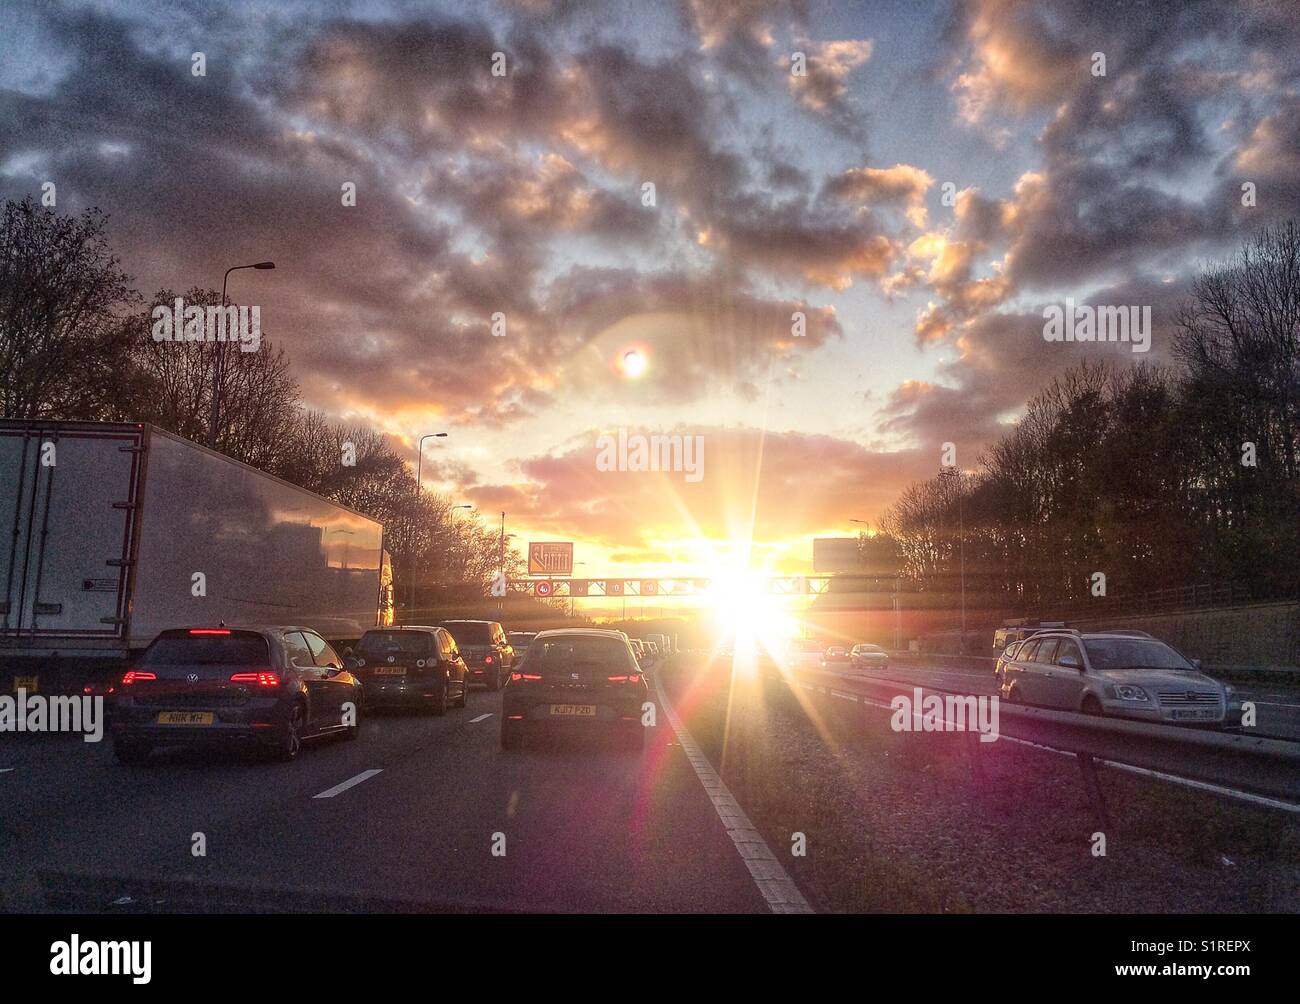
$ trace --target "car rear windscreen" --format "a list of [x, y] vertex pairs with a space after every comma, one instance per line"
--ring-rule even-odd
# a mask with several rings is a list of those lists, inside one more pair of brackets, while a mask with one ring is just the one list
[[443, 625], [452, 634], [458, 645], [488, 645], [492, 644], [490, 625], [486, 623], [474, 622], [450, 622]]
[[267, 665], [270, 657], [267, 640], [260, 635], [250, 632], [237, 632], [227, 635], [191, 635], [161, 636], [148, 647], [141, 661], [142, 666], [212, 665], [233, 665], [244, 666]]
[[394, 655], [426, 656], [433, 651], [433, 637], [430, 633], [415, 631], [370, 631], [363, 635], [357, 646], [357, 653], [370, 658]]
[[589, 664], [636, 671], [636, 664], [625, 642], [611, 638], [572, 636], [561, 636], [543, 640], [535, 639], [528, 649], [525, 661], [526, 666], [543, 670], [581, 664]]

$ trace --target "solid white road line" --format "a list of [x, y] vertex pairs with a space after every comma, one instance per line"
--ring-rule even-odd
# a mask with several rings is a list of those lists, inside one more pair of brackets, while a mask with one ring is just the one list
[[485, 720], [491, 717], [493, 713], [485, 713], [475, 718], [471, 719], [469, 723], [472, 724], [480, 722]]
[[757, 887], [773, 913], [814, 913], [812, 909], [707, 759], [677, 715], [657, 678], [656, 688], [660, 704], [674, 730], [679, 742]]
[[314, 796], [315, 799], [331, 798], [351, 788], [380, 773], [382, 769], [368, 769]]

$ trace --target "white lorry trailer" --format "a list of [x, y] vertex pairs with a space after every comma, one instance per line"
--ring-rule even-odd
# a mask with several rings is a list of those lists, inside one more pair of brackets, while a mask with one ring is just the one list
[[311, 627], [331, 640], [346, 641], [393, 619], [391, 567], [383, 547], [383, 524], [230, 458], [147, 424], [22, 421], [2, 420], [0, 430], [0, 691], [19, 686], [48, 693], [71, 692], [110, 676], [165, 628], [218, 623], [286, 623]]

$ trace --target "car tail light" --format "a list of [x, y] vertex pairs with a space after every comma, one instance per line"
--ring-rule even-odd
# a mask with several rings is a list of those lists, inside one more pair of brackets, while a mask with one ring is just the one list
[[612, 683], [633, 683], [640, 682], [641, 676], [632, 673], [631, 675], [612, 675], [607, 677], [608, 681]]
[[201, 636], [229, 636], [232, 632], [228, 629], [190, 629], [189, 634]]
[[484, 657], [484, 664], [492, 664], [494, 660], [493, 655], [489, 654]]
[[510, 681], [515, 683], [525, 681], [538, 681], [542, 680], [542, 675], [518, 672], [511, 672]]
[[232, 674], [230, 678], [231, 682], [253, 683], [260, 687], [277, 687], [280, 683], [280, 677], [273, 671], [257, 671], [255, 672], [244, 672]]
[[148, 671], [128, 670], [123, 676], [121, 683], [124, 685], [131, 685], [140, 681], [157, 679], [156, 674]]

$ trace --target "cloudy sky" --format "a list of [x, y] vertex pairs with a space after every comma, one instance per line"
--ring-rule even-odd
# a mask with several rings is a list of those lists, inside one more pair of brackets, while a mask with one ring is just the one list
[[[874, 520], [907, 483], [935, 472], [944, 441], [968, 470], [1043, 383], [1091, 353], [1125, 362], [1168, 360], [1168, 334], [1188, 277], [1259, 226], [1300, 212], [1300, 15], [1286, 2], [754, 2], [505, 0], [499, 3], [9, 3], [0, 40], [0, 198], [19, 198], [54, 180], [61, 212], [97, 205], [110, 214], [110, 237], [141, 292], [219, 285], [226, 266], [270, 258], [278, 269], [232, 275], [231, 299], [261, 305], [264, 332], [289, 351], [305, 400], [335, 417], [377, 425], [409, 450], [422, 433], [448, 432], [427, 446], [426, 483], [493, 516], [503, 508], [520, 539], [575, 539], [581, 574], [707, 573], [716, 557], [752, 540], [754, 565], [806, 571], [814, 536], [852, 533], [851, 518]], [[1045, 342], [1042, 308], [1069, 295], [1081, 302], [1152, 306], [1153, 350]], [[704, 478], [597, 470], [597, 437], [618, 430], [704, 436]], [[649, 363], [635, 380], [619, 364], [633, 349]], [[1256, 205], [1242, 206], [1242, 183], [1255, 184]], [[792, 335], [793, 313], [806, 315], [806, 335]], [[342, 205], [346, 182], [356, 184], [356, 206]]]

